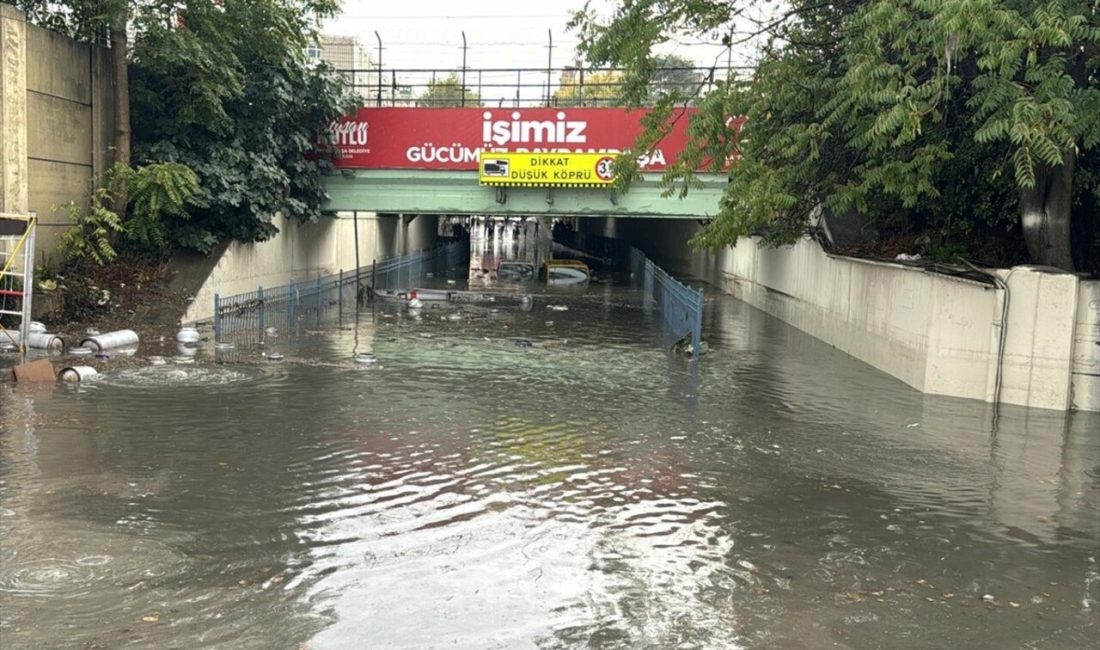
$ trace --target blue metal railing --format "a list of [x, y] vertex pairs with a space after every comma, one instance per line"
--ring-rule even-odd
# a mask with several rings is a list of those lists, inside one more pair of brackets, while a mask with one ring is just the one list
[[690, 336], [692, 355], [697, 358], [700, 354], [702, 321], [704, 304], [704, 293], [702, 289], [693, 289], [678, 281], [646, 257], [643, 252], [623, 240], [595, 235], [570, 231], [555, 233], [555, 241], [608, 261], [610, 268], [617, 271], [628, 271], [636, 278], [641, 278], [648, 308], [655, 305], [660, 312], [665, 323], [678, 340]]
[[652, 299], [656, 304], [666, 324], [672, 329], [673, 333], [681, 337], [690, 335], [692, 343], [692, 356], [696, 358], [700, 355], [702, 319], [704, 304], [704, 293], [702, 289], [693, 289], [678, 281], [648, 259], [645, 259], [643, 280], [647, 299]]
[[228, 296], [214, 295], [214, 327], [216, 340], [228, 333], [241, 330], [261, 331], [269, 327], [287, 326], [292, 328], [296, 324], [313, 322], [318, 326], [332, 315], [342, 314], [345, 305], [355, 305], [366, 287], [375, 290], [405, 289], [428, 274], [457, 267], [467, 258], [469, 251], [468, 240], [460, 239], [431, 249], [375, 261], [356, 270], [344, 271], [303, 281], [292, 279], [289, 284], [275, 287], [259, 287], [254, 291]]

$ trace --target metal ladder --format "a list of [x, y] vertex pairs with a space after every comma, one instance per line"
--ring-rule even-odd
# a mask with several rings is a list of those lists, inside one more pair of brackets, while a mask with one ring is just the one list
[[[34, 283], [34, 260], [37, 217], [33, 214], [0, 213], [0, 347], [16, 346], [25, 361], [32, 318], [32, 302]], [[18, 328], [5, 329], [4, 322], [6, 316], [18, 317]], [[19, 336], [12, 335], [15, 330]]]

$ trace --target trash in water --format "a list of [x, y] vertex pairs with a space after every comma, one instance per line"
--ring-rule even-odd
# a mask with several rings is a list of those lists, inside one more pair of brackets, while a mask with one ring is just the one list
[[198, 351], [198, 344], [193, 342], [189, 343], [179, 342], [177, 345], [177, 350], [178, 356], [185, 357], [194, 357]]
[[97, 360], [106, 361], [110, 360], [111, 356], [106, 353], [101, 352], [94, 355]]
[[187, 343], [198, 342], [200, 339], [200, 335], [197, 329], [193, 327], [183, 327], [178, 332], [176, 338], [177, 342]]
[[532, 341], [523, 339], [515, 340], [515, 346], [523, 348], [529, 348], [533, 346]]
[[448, 285], [452, 285], [456, 284], [456, 280], [452, 279], [449, 279], [446, 281]]
[[137, 346], [139, 342], [138, 334], [132, 330], [125, 329], [105, 333], [85, 338], [80, 344], [81, 346], [88, 347], [96, 351], [100, 351], [111, 348], [131, 346]]
[[85, 336], [89, 337], [98, 336], [101, 332], [97, 328], [93, 327], [88, 327], [85, 331]]
[[545, 323], [546, 326], [552, 326], [554, 325], [554, 321], [550, 320], [545, 321]]
[[360, 364], [369, 365], [374, 364], [377, 360], [373, 353], [365, 352], [355, 353], [354, 358], [355, 362]]
[[166, 359], [162, 356], [153, 355], [147, 358], [151, 366], [161, 366], [166, 365]]
[[91, 348], [82, 346], [77, 346], [69, 349], [69, 354], [76, 356], [88, 356], [93, 354], [93, 350]]
[[458, 321], [463, 319], [461, 318], [463, 318], [461, 313], [455, 312], [456, 313], [452, 313], [447, 316], [447, 320], [454, 321]]
[[190, 364], [194, 363], [195, 359], [193, 356], [179, 355], [172, 357], [172, 362], [176, 364]]
[[419, 309], [423, 307], [423, 303], [418, 297], [414, 297], [407, 301], [407, 306], [410, 310]]
[[[32, 331], [28, 334], [27, 341], [27, 348], [46, 350], [52, 352], [61, 352], [64, 348], [64, 341], [60, 336], [42, 331]], [[16, 345], [20, 342], [21, 336], [20, 332], [11, 330], [6, 330], [2, 336], [5, 342]]]
[[266, 335], [274, 337], [278, 334], [277, 328], [273, 327], [267, 327], [264, 331]]
[[271, 353], [266, 355], [267, 360], [272, 362], [276, 362], [284, 360], [284, 355], [280, 353], [276, 352]]
[[41, 322], [37, 321], [32, 321], [29, 326], [29, 332], [46, 332], [46, 326]]
[[59, 375], [59, 379], [66, 383], [78, 383], [85, 380], [90, 379], [98, 375], [97, 371], [93, 368], [89, 366], [75, 366], [64, 368]]
[[995, 597], [991, 594], [985, 594], [981, 597], [984, 602], [991, 603], [995, 601]]
[[569, 306], [564, 305], [547, 305], [547, 309], [554, 311], [567, 311]]

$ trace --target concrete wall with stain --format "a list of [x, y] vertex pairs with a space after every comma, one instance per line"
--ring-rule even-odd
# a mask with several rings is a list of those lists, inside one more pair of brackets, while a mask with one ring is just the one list
[[37, 237], [38, 262], [50, 263], [60, 234], [71, 224], [64, 206], [71, 202], [86, 211], [93, 184], [113, 162], [110, 151], [114, 129], [113, 82], [109, 49], [77, 42], [65, 36], [26, 23], [24, 14], [6, 3], [0, 6], [0, 130], [4, 135], [0, 151], [0, 211], [15, 212], [37, 211], [40, 226]]
[[688, 242], [701, 226], [681, 220], [629, 219], [582, 219], [582, 231], [627, 239], [670, 272], [700, 278], [924, 392], [1049, 409], [1100, 410], [1100, 282], [1082, 280], [1075, 275], [1024, 266], [992, 270], [1007, 287], [1007, 292], [991, 284], [931, 272], [905, 265], [829, 255], [810, 238], [782, 248], [762, 248], [756, 239], [742, 239], [737, 245], [714, 252], [692, 250]]
[[433, 247], [435, 243], [438, 220], [436, 216], [424, 215], [409, 217], [360, 212], [356, 223], [352, 213], [339, 213], [335, 216], [322, 218], [318, 223], [303, 224], [278, 215], [273, 222], [280, 232], [272, 240], [246, 244], [235, 242], [228, 245], [195, 297], [183, 318], [183, 322], [199, 322], [213, 317], [214, 294], [225, 296], [253, 291], [262, 286], [267, 288], [289, 284], [291, 280], [303, 282], [340, 271], [353, 272], [356, 267], [356, 229], [358, 233], [358, 263], [365, 267], [377, 260]]

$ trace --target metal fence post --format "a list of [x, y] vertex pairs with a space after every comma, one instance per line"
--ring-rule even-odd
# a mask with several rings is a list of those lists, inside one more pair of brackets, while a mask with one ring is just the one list
[[215, 293], [214, 300], [214, 316], [213, 321], [215, 340], [216, 341], [220, 340], [221, 329], [220, 316], [220, 297], [218, 293]]
[[257, 287], [257, 292], [259, 303], [259, 327], [261, 331], [265, 329], [265, 316], [266, 304], [262, 285]]

